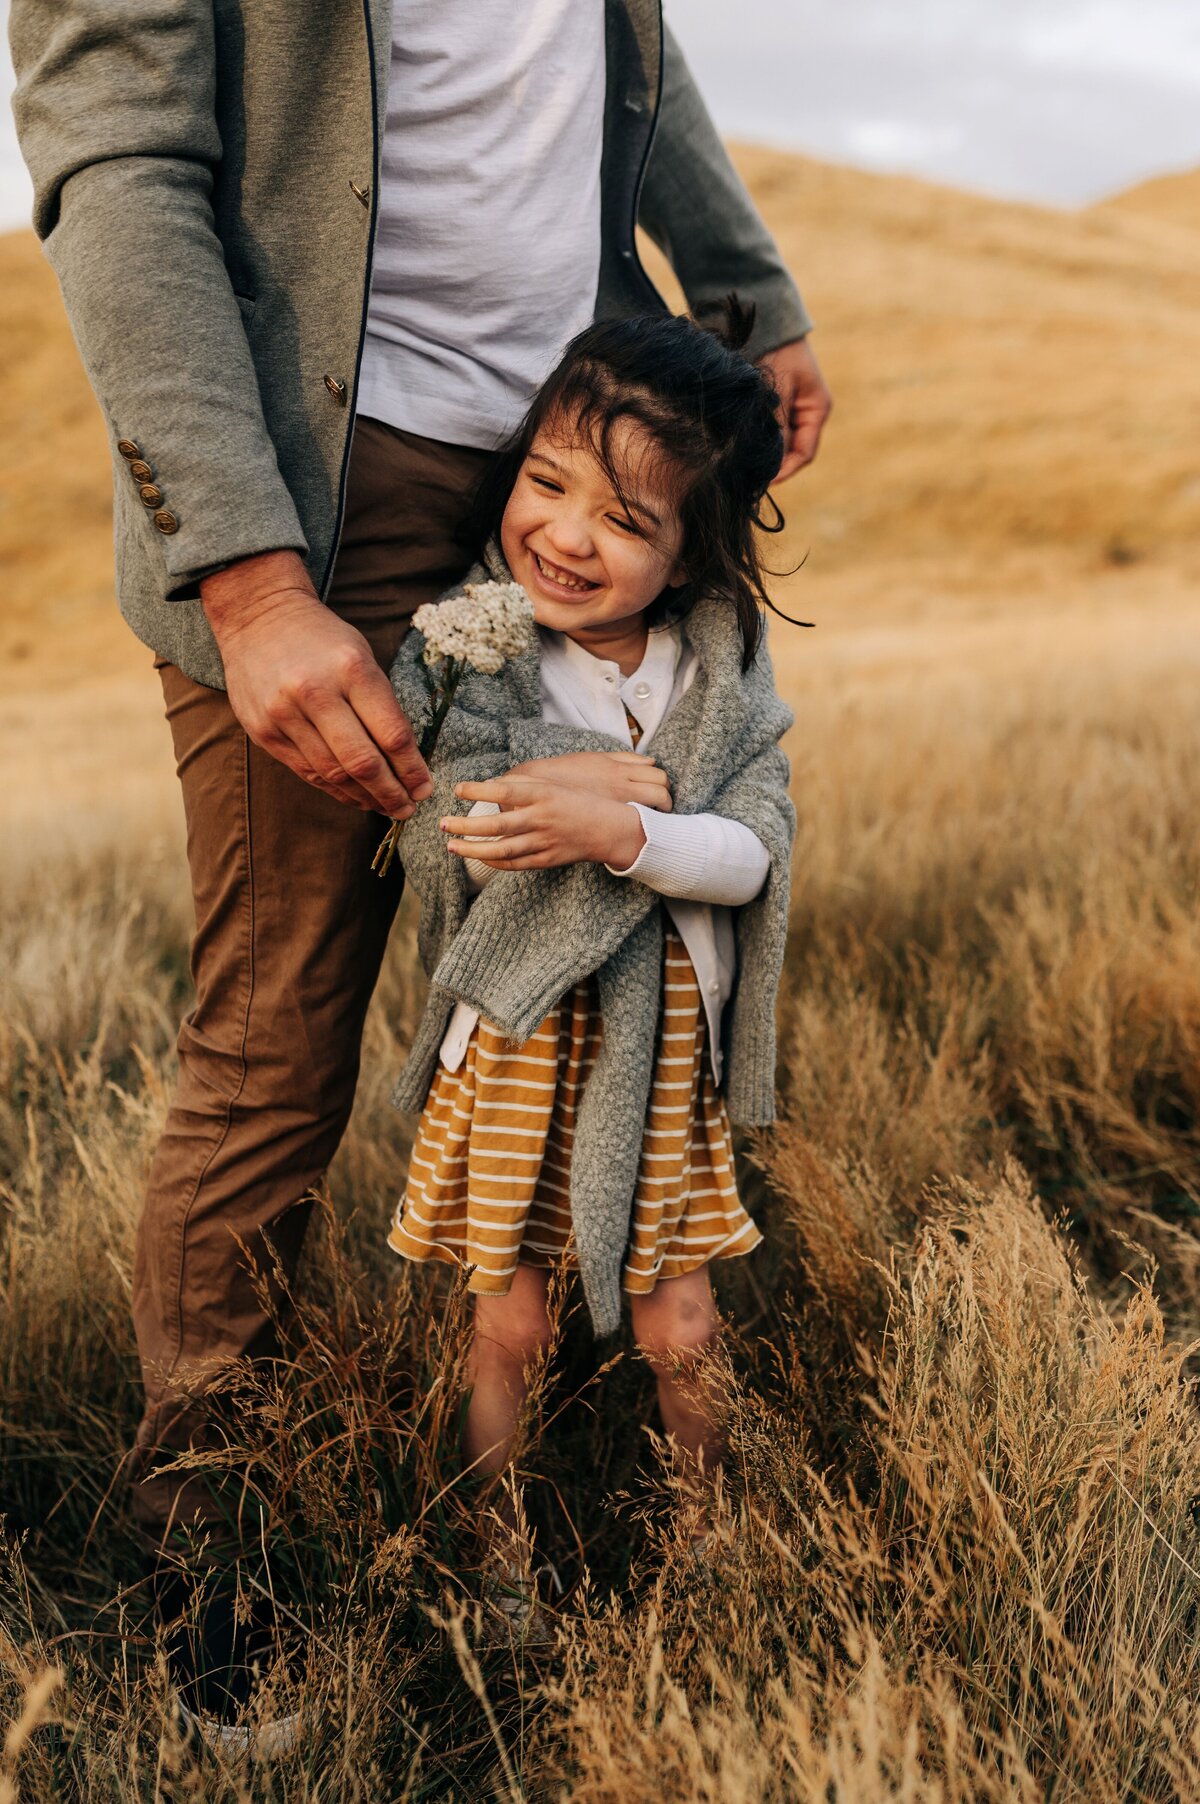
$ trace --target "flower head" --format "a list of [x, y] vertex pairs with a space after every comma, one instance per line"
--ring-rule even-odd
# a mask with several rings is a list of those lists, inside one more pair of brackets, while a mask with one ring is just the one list
[[424, 604], [413, 615], [413, 624], [425, 637], [424, 662], [433, 666], [451, 658], [466, 664], [484, 674], [496, 674], [507, 661], [523, 653], [532, 641], [533, 611], [531, 602], [520, 584], [487, 581], [466, 584], [460, 593], [438, 603]]

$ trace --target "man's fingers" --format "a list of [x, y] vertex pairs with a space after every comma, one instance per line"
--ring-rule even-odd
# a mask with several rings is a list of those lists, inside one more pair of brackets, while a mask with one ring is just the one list
[[788, 455], [799, 459], [799, 467], [803, 467], [812, 461], [816, 454], [823, 426], [828, 415], [827, 411], [817, 412], [806, 407], [802, 410], [793, 410], [791, 434]]
[[338, 765], [348, 778], [367, 793], [376, 809], [394, 819], [409, 809], [411, 797], [382, 752], [369, 735], [358, 714], [344, 701], [330, 699], [310, 716], [311, 723], [336, 759]]
[[802, 457], [799, 453], [789, 450], [785, 455], [776, 476], [773, 480], [772, 486], [783, 482], [803, 468], [811, 458], [811, 453], [808, 458]]
[[414, 801], [422, 800], [432, 793], [433, 785], [410, 723], [397, 702], [390, 683], [380, 667], [369, 660], [347, 687], [347, 697], [354, 712], [362, 723], [370, 739], [383, 756], [393, 776]]
[[782, 482], [812, 462], [817, 453], [823, 427], [832, 407], [832, 399], [807, 337], [777, 347], [761, 360], [775, 387], [779, 403], [779, 415], [784, 435], [784, 454], [774, 483]]
[[371, 797], [343, 771], [328, 747], [302, 717], [292, 717], [286, 725], [276, 719], [265, 718], [257, 723], [243, 723], [249, 738], [263, 751], [290, 770], [303, 781], [342, 802], [367, 811], [374, 811], [376, 806]]
[[372, 798], [341, 771], [321, 741], [311, 734], [294, 737], [277, 734], [262, 748], [312, 787], [340, 802], [366, 812], [376, 812]]

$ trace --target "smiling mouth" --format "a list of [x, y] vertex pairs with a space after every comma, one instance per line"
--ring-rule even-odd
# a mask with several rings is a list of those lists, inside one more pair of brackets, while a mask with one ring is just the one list
[[565, 591], [578, 592], [589, 592], [597, 589], [600, 585], [575, 576], [562, 567], [551, 563], [534, 551], [533, 556], [539, 572], [548, 583]]

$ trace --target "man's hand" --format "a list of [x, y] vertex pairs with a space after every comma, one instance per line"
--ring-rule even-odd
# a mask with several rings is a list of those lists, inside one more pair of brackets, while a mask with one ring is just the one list
[[297, 552], [275, 551], [242, 560], [201, 581], [202, 601], [223, 659], [230, 705], [252, 741], [309, 783], [350, 806], [404, 819], [433, 788], [409, 723], [363, 637], [320, 602]]
[[582, 862], [607, 863], [622, 871], [634, 863], [646, 839], [636, 808], [604, 797], [593, 797], [585, 804], [578, 791], [566, 785], [532, 777], [510, 775], [484, 782], [466, 782], [456, 785], [455, 794], [464, 801], [492, 801], [501, 807], [501, 814], [445, 817], [440, 823], [450, 852], [480, 860], [500, 870], [553, 868]]
[[807, 338], [800, 338], [775, 349], [760, 359], [760, 364], [771, 374], [780, 397], [780, 411], [785, 443], [783, 459], [774, 484], [782, 482], [810, 463], [816, 454], [822, 430], [832, 408], [832, 399]]
[[673, 801], [668, 777], [656, 764], [652, 755], [628, 751], [586, 751], [529, 760], [513, 767], [507, 775], [538, 778], [622, 803], [641, 803], [662, 812], [672, 811]]

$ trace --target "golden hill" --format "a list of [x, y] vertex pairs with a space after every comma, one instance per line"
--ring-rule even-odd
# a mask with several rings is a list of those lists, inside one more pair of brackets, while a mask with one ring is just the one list
[[[1073, 214], [995, 201], [907, 179], [874, 176], [764, 149], [745, 149], [739, 162], [804, 289], [818, 323], [817, 345], [837, 398], [837, 410], [816, 468], [784, 491], [790, 557], [810, 553], [802, 584], [845, 583], [875, 595], [903, 570], [938, 571], [958, 592], [987, 588], [1018, 570], [1036, 586], [1066, 559], [1075, 572], [1147, 559], [1187, 566], [1200, 535], [1200, 477], [1195, 464], [1195, 423], [1200, 407], [1200, 235], [1186, 236], [1153, 196], [1182, 197], [1200, 178], [1174, 178], [1112, 204]], [[116, 661], [128, 670], [131, 650], [112, 622], [107, 459], [99, 418], [80, 369], [51, 274], [28, 233], [0, 237], [0, 435], [5, 448], [0, 550], [6, 577], [0, 660], [6, 690]]]
[[1108, 208], [1131, 217], [1158, 220], [1191, 231], [1200, 230], [1200, 170], [1186, 170], [1147, 180], [1117, 194], [1104, 204]]
[[1200, 244], [1154, 222], [1095, 209], [1074, 214], [1003, 203], [906, 179], [880, 177], [755, 150], [741, 164], [808, 292], [838, 405], [825, 454], [791, 505], [802, 506], [820, 558], [857, 561], [880, 554], [945, 558], [980, 577], [1008, 554], [1063, 549], [1088, 561], [1186, 555], [1200, 530], [1200, 485], [1195, 462], [1195, 423], [1200, 405]]

